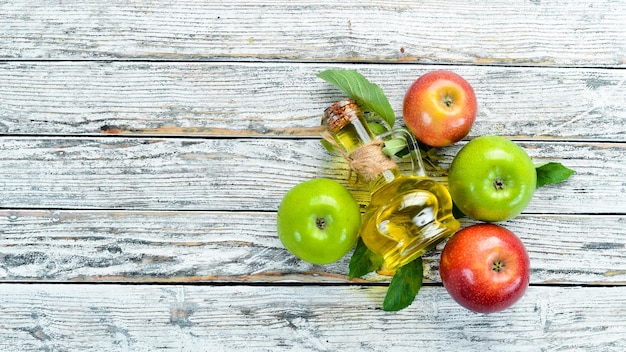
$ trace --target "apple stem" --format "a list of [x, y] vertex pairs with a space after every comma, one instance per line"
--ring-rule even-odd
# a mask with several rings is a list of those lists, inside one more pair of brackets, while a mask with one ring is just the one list
[[446, 107], [451, 108], [453, 106], [454, 100], [451, 96], [447, 95], [442, 98], [442, 102]]
[[503, 190], [505, 186], [505, 181], [501, 178], [497, 178], [494, 182], [493, 184], [495, 189], [498, 190]]
[[502, 261], [498, 260], [494, 262], [492, 266], [492, 270], [496, 272], [502, 272], [504, 269], [505, 265]]
[[320, 217], [316, 219], [316, 226], [319, 228], [317, 229], [324, 230], [326, 227], [326, 221], [325, 219]]

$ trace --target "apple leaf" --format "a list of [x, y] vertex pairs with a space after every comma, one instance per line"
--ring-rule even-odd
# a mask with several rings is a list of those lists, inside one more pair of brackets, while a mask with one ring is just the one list
[[388, 129], [383, 124], [376, 122], [372, 121], [368, 121], [367, 124], [370, 130], [374, 135], [379, 135], [388, 132]]
[[328, 141], [324, 139], [321, 139], [321, 143], [328, 152], [333, 153], [335, 151], [335, 147]]
[[383, 303], [383, 310], [388, 311], [398, 311], [411, 305], [422, 285], [423, 275], [423, 267], [422, 258], [418, 257], [417, 259], [397, 269], [391, 281]]
[[393, 127], [395, 120], [395, 114], [387, 98], [381, 88], [377, 85], [371, 82], [361, 74], [355, 70], [348, 70], [330, 69], [321, 72], [316, 76], [334, 85], [347, 94], [359, 104], [363, 109], [372, 111], [379, 115], [390, 127]]
[[575, 173], [575, 171], [566, 167], [560, 163], [554, 162], [549, 162], [540, 166], [536, 167], [537, 177], [537, 182], [536, 187], [538, 188], [547, 185], [554, 184], [562, 182], [566, 180]]
[[453, 203], [452, 212], [454, 218], [456, 219], [460, 219], [465, 217], [465, 215], [458, 207], [455, 203]]
[[385, 145], [382, 150], [386, 155], [391, 156], [395, 155], [401, 157], [404, 155], [408, 155], [408, 147], [407, 142], [405, 138], [394, 138], [389, 140], [385, 141]]
[[442, 169], [439, 165], [439, 163], [444, 157], [437, 154], [437, 148], [424, 146], [420, 144], [420, 145], [422, 152], [422, 159], [436, 171], [442, 171]]
[[383, 262], [382, 257], [369, 250], [360, 237], [349, 263], [349, 279], [353, 279], [364, 275], [380, 268]]

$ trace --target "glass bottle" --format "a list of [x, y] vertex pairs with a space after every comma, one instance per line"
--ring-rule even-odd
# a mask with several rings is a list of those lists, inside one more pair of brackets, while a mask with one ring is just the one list
[[[335, 103], [325, 110], [324, 119], [333, 142], [341, 151], [351, 165], [351, 169], [359, 174], [360, 178], [368, 182], [371, 199], [363, 215], [360, 235], [366, 246], [384, 259], [383, 267], [391, 271], [421, 256], [439, 242], [455, 233], [461, 225], [452, 215], [452, 200], [446, 187], [426, 176], [417, 144], [410, 132], [404, 129], [396, 129], [376, 137], [369, 129], [361, 110], [355, 102], [347, 98]], [[411, 175], [403, 175], [398, 169], [397, 164], [382, 152], [383, 139], [391, 137], [395, 138], [402, 137], [406, 138], [413, 171]]]

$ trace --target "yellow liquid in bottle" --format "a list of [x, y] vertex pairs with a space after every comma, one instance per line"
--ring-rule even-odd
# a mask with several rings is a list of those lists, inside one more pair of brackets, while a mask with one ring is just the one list
[[460, 224], [452, 215], [452, 201], [446, 188], [435, 181], [426, 178], [411, 176], [399, 176], [394, 180], [375, 191], [372, 195], [371, 201], [364, 214], [361, 236], [367, 247], [384, 258], [384, 266], [391, 270], [398, 268], [422, 255], [434, 245], [451, 235], [459, 229]]
[[[387, 269], [393, 270], [406, 264], [422, 255], [440, 241], [450, 236], [460, 228], [460, 223], [452, 216], [452, 201], [447, 189], [437, 182], [426, 177], [420, 164], [421, 176], [403, 176], [393, 162], [393, 167], [386, 169], [370, 182], [371, 200], [363, 215], [360, 235], [368, 248], [384, 258], [383, 266]], [[373, 140], [374, 138], [361, 114], [356, 112], [356, 102], [348, 103], [344, 100], [335, 104], [325, 111], [326, 120], [332, 128], [330, 130], [334, 139], [344, 152], [349, 154]], [[418, 153], [416, 162], [422, 163]]]
[[374, 138], [367, 128], [365, 128], [365, 121], [359, 121], [359, 123], [351, 123], [347, 125], [338, 131], [335, 132], [334, 137], [337, 143], [345, 149], [350, 151], [355, 149], [359, 147], [364, 144], [364, 140], [368, 141]]

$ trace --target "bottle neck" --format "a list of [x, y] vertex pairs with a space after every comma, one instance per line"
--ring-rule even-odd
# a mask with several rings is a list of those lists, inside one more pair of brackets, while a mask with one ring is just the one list
[[368, 187], [371, 194], [375, 192], [384, 186], [390, 183], [400, 177], [401, 175], [397, 168], [392, 168], [394, 169], [389, 169], [382, 172], [379, 176], [372, 180], [368, 182]]
[[353, 170], [359, 174], [359, 177], [368, 183], [370, 191], [373, 192], [396, 179], [400, 174], [395, 163], [382, 153], [382, 141], [377, 140], [371, 132], [363, 118], [359, 117], [352, 120], [340, 129], [331, 133], [335, 141], [348, 157], [350, 165]]

